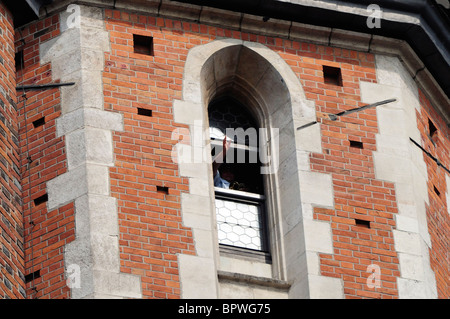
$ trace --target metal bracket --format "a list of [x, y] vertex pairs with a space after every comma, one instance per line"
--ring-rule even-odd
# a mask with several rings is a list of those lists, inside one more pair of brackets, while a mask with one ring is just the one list
[[69, 82], [65, 83], [54, 83], [38, 85], [30, 85], [18, 86], [17, 85], [16, 90], [20, 91], [21, 90], [43, 90], [47, 89], [60, 87], [65, 86], [70, 86], [75, 85], [75, 82]]
[[[361, 107], [355, 108], [348, 110], [335, 114], [327, 113], [322, 113], [327, 116], [328, 116], [328, 119], [332, 121], [337, 121], [340, 116], [344, 116], [353, 113], [362, 111], [366, 109], [371, 108], [397, 101], [393, 98], [386, 100], [382, 101], [371, 104], [366, 105]], [[299, 130], [310, 126], [319, 123], [318, 120], [316, 120], [301, 126], [296, 129]]]

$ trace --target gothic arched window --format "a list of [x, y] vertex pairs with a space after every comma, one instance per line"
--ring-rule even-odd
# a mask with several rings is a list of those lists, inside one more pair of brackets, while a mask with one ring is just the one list
[[[218, 234], [218, 238], [221, 250], [248, 250], [267, 253], [268, 245], [266, 233], [265, 200], [263, 180], [260, 170], [261, 166], [259, 159], [259, 127], [250, 112], [240, 103], [231, 97], [226, 96], [213, 100], [210, 104], [208, 110], [213, 162], [213, 170], [215, 190], [215, 200]], [[225, 135], [228, 142], [228, 151], [224, 143]]]

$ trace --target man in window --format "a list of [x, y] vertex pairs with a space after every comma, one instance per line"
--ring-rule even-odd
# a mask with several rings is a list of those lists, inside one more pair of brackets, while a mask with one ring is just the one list
[[231, 143], [225, 135], [223, 141], [223, 146], [222, 150], [216, 157], [213, 163], [214, 186], [217, 187], [229, 189], [230, 187], [230, 183], [232, 183], [234, 179], [234, 174], [232, 171], [230, 165], [224, 164], [221, 170], [222, 174], [218, 171], [222, 164], [227, 153], [230, 148]]
[[223, 163], [226, 155], [230, 148], [231, 142], [224, 136], [223, 143], [223, 147], [221, 152], [214, 158], [213, 166], [214, 186], [222, 188], [229, 189], [244, 191], [250, 191], [244, 182], [242, 183], [235, 180], [236, 175], [234, 168], [231, 164]]

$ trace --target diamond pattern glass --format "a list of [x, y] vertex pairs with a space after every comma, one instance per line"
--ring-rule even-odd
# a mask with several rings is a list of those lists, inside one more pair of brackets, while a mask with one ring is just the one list
[[251, 249], [259, 250], [263, 249], [261, 232], [262, 228], [260, 214], [261, 216], [261, 207], [257, 204], [242, 203], [231, 200], [219, 199], [215, 199], [218, 229], [218, 235], [219, 243], [229, 245]]

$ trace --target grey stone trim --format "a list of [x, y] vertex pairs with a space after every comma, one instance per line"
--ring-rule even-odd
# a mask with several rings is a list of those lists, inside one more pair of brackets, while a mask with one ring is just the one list
[[429, 251], [431, 244], [427, 223], [425, 203], [428, 203], [427, 177], [427, 170], [422, 151], [410, 142], [410, 137], [420, 142], [420, 133], [417, 125], [416, 110], [420, 109], [417, 85], [397, 57], [376, 55], [378, 84], [365, 82], [360, 82], [362, 101], [370, 103], [389, 98], [396, 98], [397, 102], [377, 108], [377, 113], [379, 132], [376, 136], [377, 144], [377, 150], [374, 154], [374, 163], [376, 178], [395, 183], [398, 211], [396, 217], [396, 227], [393, 231], [395, 247], [399, 257], [400, 276], [397, 280], [400, 298], [437, 298], [437, 293], [435, 277], [430, 265]]
[[[299, 80], [283, 59], [277, 54], [261, 44], [231, 39], [222, 39], [191, 49], [186, 61], [183, 85], [183, 100], [174, 102], [174, 115], [177, 122], [190, 125], [190, 129], [208, 129], [206, 109], [209, 100], [218, 92], [231, 86], [234, 93], [245, 99], [249, 107], [253, 107], [262, 126], [279, 128], [280, 153], [276, 158], [280, 167], [268, 180], [269, 187], [267, 192], [274, 195], [267, 200], [271, 212], [270, 223], [272, 228], [273, 256], [272, 273], [269, 279], [292, 282], [288, 295], [292, 298], [341, 298], [344, 292], [341, 279], [321, 276], [318, 265], [318, 252], [332, 253], [331, 227], [329, 223], [313, 220], [312, 206], [334, 207], [331, 175], [310, 172], [309, 152], [321, 151], [320, 127], [312, 127], [300, 133], [294, 128], [316, 119], [314, 104], [307, 101]], [[185, 226], [192, 227], [198, 256], [179, 256], [182, 297], [225, 296], [233, 290], [233, 284], [229, 282], [225, 285], [217, 282], [217, 272], [223, 270], [221, 264], [224, 258], [218, 258], [218, 251], [211, 169], [209, 163], [195, 164], [198, 169], [193, 170], [190, 163], [179, 163], [180, 174], [190, 176], [191, 193], [182, 195], [182, 213]], [[178, 145], [179, 155], [191, 154], [195, 147], [209, 155], [209, 145], [196, 145], [192, 148], [188, 145]], [[240, 287], [240, 296], [270, 296], [270, 292]], [[254, 267], [260, 274], [267, 274], [267, 265], [255, 262], [251, 265], [235, 260], [245, 268]], [[207, 282], [200, 275], [199, 268], [203, 276], [216, 278]], [[199, 289], [199, 281], [207, 285]]]
[[123, 131], [123, 119], [121, 114], [103, 111], [102, 71], [104, 64], [103, 58], [104, 52], [109, 50], [109, 34], [104, 30], [103, 11], [95, 7], [77, 6], [79, 23], [71, 26], [67, 26], [68, 16], [74, 12], [63, 11], [60, 16], [61, 26], [61, 35], [40, 45], [41, 63], [52, 62], [53, 79], [77, 82], [74, 86], [61, 88], [61, 105], [62, 115], [56, 120], [57, 136], [65, 136], [68, 168], [67, 172], [47, 182], [47, 190], [49, 198], [47, 205], [49, 210], [55, 209], [71, 201], [75, 202], [75, 240], [64, 247], [65, 268], [76, 265], [80, 271], [79, 285], [71, 287], [71, 298], [142, 298], [140, 277], [120, 272], [119, 242], [117, 200], [110, 196], [109, 167], [114, 165], [112, 130]]
[[219, 270], [217, 273], [219, 281], [224, 281], [244, 283], [246, 284], [279, 289], [288, 290], [291, 285], [289, 282], [281, 280], [271, 278], [261, 277], [237, 273], [228, 272]]
[[[314, 43], [329, 46], [379, 54], [394, 55], [400, 59], [416, 83], [424, 90], [434, 106], [450, 125], [450, 100], [435, 81], [430, 73], [407, 43], [403, 41], [375, 35], [371, 37], [366, 34], [326, 27], [320, 27], [282, 20], [272, 19], [262, 24], [261, 18], [246, 14], [237, 13], [219, 9], [166, 0], [133, 1], [129, 0], [116, 1], [94, 0], [86, 0], [77, 2], [104, 8], [116, 8], [138, 13], [170, 18], [222, 27], [226, 25], [228, 29], [275, 36], [290, 40]], [[346, 6], [327, 1], [305, 0], [282, 1], [303, 4], [324, 8], [328, 6], [330, 9], [366, 16], [370, 15], [365, 7]], [[421, 22], [411, 16], [387, 11], [383, 15], [383, 19], [388, 20], [408, 22], [417, 24]], [[66, 0], [55, 2], [46, 8], [48, 14], [56, 11], [65, 10], [68, 4], [75, 1]]]

